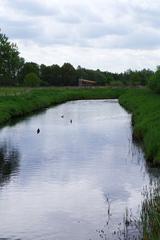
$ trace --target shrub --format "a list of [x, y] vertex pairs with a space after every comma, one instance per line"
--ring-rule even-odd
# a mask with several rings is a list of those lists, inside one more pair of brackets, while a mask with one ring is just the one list
[[32, 87], [36, 87], [40, 85], [40, 80], [38, 76], [34, 73], [33, 72], [28, 74], [27, 74], [24, 79], [24, 85], [27, 86]]
[[159, 93], [160, 93], [160, 69], [158, 69], [149, 79], [148, 85], [150, 89], [152, 89], [154, 92]]

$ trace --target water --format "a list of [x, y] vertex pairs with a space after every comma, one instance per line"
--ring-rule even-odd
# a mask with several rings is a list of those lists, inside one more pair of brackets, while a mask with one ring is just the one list
[[[0, 132], [0, 214], [1, 218], [0, 231], [0, 239], [47, 240], [80, 240], [119, 239], [119, 235], [123, 240], [122, 231], [124, 227], [123, 221], [126, 210], [130, 214], [137, 218], [139, 217], [139, 211], [142, 200], [142, 190], [144, 186], [148, 186], [150, 181], [150, 176], [146, 168], [143, 153], [132, 141], [131, 115], [126, 112], [119, 104], [116, 100], [93, 100], [89, 101], [72, 101], [47, 110], [46, 111], [28, 118], [11, 126], [4, 127]], [[135, 235], [138, 233], [133, 227], [127, 231], [129, 235]], [[40, 128], [40, 133], [37, 135], [37, 128]], [[64, 118], [60, 117], [64, 114]]]

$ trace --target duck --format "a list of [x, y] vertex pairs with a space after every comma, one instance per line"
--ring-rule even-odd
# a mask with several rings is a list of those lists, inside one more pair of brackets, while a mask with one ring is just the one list
[[40, 129], [38, 128], [37, 130], [37, 134], [39, 134], [40, 133]]

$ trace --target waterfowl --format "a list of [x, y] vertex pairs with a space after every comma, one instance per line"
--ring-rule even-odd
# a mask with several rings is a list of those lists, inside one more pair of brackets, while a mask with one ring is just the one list
[[39, 134], [40, 133], [40, 129], [38, 128], [37, 130], [37, 134]]

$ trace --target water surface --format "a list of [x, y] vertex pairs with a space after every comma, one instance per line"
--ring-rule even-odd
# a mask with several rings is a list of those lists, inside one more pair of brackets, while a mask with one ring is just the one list
[[[0, 132], [0, 214], [1, 218], [0, 231], [0, 239], [49, 240], [81, 240], [118, 239], [120, 233], [123, 228], [123, 223], [124, 215], [126, 211], [138, 218], [142, 197], [141, 193], [144, 186], [149, 185], [150, 177], [145, 167], [143, 152], [132, 142], [131, 115], [126, 112], [119, 104], [116, 100], [91, 100], [89, 101], [72, 101], [49, 109], [35, 116], [29, 117], [22, 121], [12, 126], [3, 127]], [[137, 234], [135, 230], [130, 228], [129, 235]], [[36, 133], [37, 128], [40, 128], [40, 134]], [[64, 118], [60, 117], [64, 114]]]

